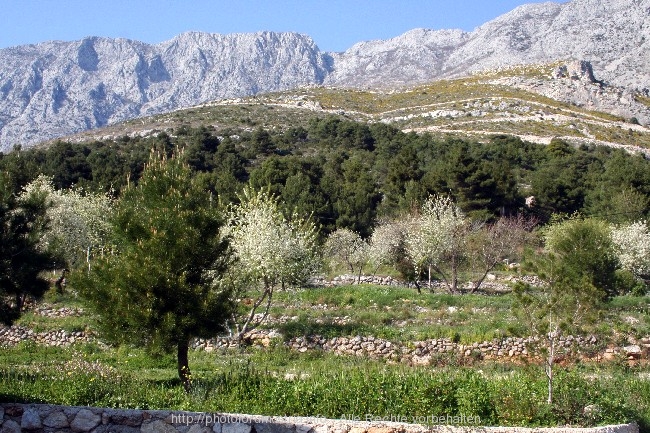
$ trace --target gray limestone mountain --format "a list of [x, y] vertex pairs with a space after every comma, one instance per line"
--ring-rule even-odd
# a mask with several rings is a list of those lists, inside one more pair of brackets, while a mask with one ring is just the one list
[[[49, 42], [0, 50], [0, 150], [9, 150], [15, 144], [30, 145], [40, 141], [141, 116], [170, 111], [218, 99], [288, 89], [308, 85], [325, 85], [349, 87], [395, 87], [523, 64], [551, 63], [557, 61], [588, 61], [596, 78], [611, 87], [620, 88], [620, 98], [609, 95], [607, 101], [600, 101], [592, 79], [587, 90], [579, 86], [556, 86], [544, 89], [546, 94], [557, 99], [609, 109], [636, 92], [647, 92], [650, 85], [650, 0], [573, 0], [565, 4], [547, 3], [524, 5], [469, 32], [458, 30], [413, 30], [390, 40], [358, 43], [343, 53], [323, 53], [308, 36], [292, 33], [217, 34], [184, 33], [169, 41], [154, 45], [128, 40], [93, 37], [74, 42]], [[631, 118], [636, 113], [634, 103], [617, 110]], [[530, 82], [516, 82], [508, 84], [530, 88]]]
[[136, 117], [169, 111], [216, 99], [291, 88], [321, 82], [330, 70], [329, 57], [320, 51], [308, 36], [292, 33], [261, 33], [224, 35], [200, 33], [184, 33], [169, 41], [154, 46], [126, 39], [90, 38], [74, 42], [49, 42], [0, 50], [0, 150], [10, 149], [13, 143], [28, 144]]

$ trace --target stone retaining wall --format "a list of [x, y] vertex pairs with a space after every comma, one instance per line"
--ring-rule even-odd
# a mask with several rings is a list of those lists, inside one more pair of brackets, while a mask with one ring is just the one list
[[[437, 356], [452, 356], [476, 359], [512, 358], [534, 356], [540, 343], [538, 338], [522, 338], [510, 337], [464, 345], [447, 338], [433, 339], [404, 343], [391, 341], [371, 336], [337, 337], [328, 339], [318, 335], [295, 337], [284, 343], [281, 335], [274, 331], [259, 330], [251, 333], [248, 339], [251, 344], [265, 347], [274, 344], [283, 344], [294, 350], [302, 353], [312, 350], [321, 350], [341, 355], [361, 356], [377, 359], [382, 359], [414, 365], [428, 365], [435, 362]], [[650, 337], [642, 338], [638, 344], [622, 347], [600, 348], [596, 336], [567, 336], [561, 337], [557, 351], [558, 356], [569, 354], [580, 357], [607, 360], [622, 357], [632, 360], [634, 359], [647, 358], [650, 351]], [[226, 338], [197, 339], [192, 342], [192, 349], [210, 351], [231, 348], [235, 342]]]
[[637, 424], [629, 424], [591, 428], [545, 428], [483, 427], [479, 426], [453, 427], [434, 423], [430, 426], [398, 422], [333, 420], [321, 418], [291, 417], [272, 417], [248, 415], [185, 412], [158, 410], [126, 410], [34, 404], [0, 404], [0, 433], [20, 433], [24, 432], [37, 433], [129, 433], [426, 433], [466, 433], [473, 432], [496, 433], [639, 433]]
[[60, 330], [43, 332], [36, 332], [29, 328], [17, 325], [9, 326], [0, 326], [0, 347], [5, 346], [12, 346], [21, 342], [32, 341], [38, 344], [50, 346], [60, 346], [62, 347], [77, 343], [89, 342], [93, 338], [83, 331], [69, 332], [64, 330]]
[[[413, 365], [428, 365], [435, 362], [436, 357], [445, 356], [463, 357], [478, 360], [484, 359], [528, 357], [535, 354], [540, 340], [531, 337], [523, 338], [510, 337], [464, 345], [447, 338], [433, 339], [403, 343], [391, 341], [371, 336], [337, 337], [329, 339], [318, 335], [295, 337], [285, 342], [281, 334], [273, 330], [258, 330], [250, 333], [247, 338], [248, 342], [253, 345], [267, 347], [273, 344], [281, 344], [302, 353], [312, 350], [321, 350], [339, 355], [361, 356], [376, 359], [381, 359]], [[647, 358], [650, 353], [650, 337], [643, 338], [636, 344], [623, 347], [600, 348], [596, 337], [568, 336], [561, 338], [557, 355], [568, 354], [575, 356], [607, 360], [622, 357], [633, 359]], [[13, 346], [23, 342], [31, 341], [37, 344], [63, 347], [78, 343], [97, 342], [92, 335], [82, 331], [74, 332], [60, 331], [36, 332], [23, 326], [0, 327], [0, 346]], [[194, 339], [191, 343], [191, 349], [208, 351], [223, 350], [237, 346], [235, 341], [225, 337], [209, 339]]]
[[[383, 286], [413, 287], [413, 283], [407, 283], [399, 279], [390, 276], [368, 275], [362, 275], [342, 274], [329, 279], [323, 276], [317, 276], [310, 279], [308, 284], [318, 287], [328, 287], [345, 285], [368, 284]], [[481, 290], [490, 290], [494, 292], [507, 292], [511, 291], [511, 285], [516, 282], [522, 282], [530, 284], [534, 286], [539, 286], [543, 284], [539, 277], [526, 275], [510, 276], [499, 280], [495, 274], [488, 274], [481, 286]], [[436, 280], [431, 282], [431, 290], [446, 292], [448, 289], [444, 282]], [[462, 290], [470, 290], [474, 287], [471, 282], [463, 285], [458, 289]], [[428, 281], [419, 281], [420, 287], [428, 290]]]

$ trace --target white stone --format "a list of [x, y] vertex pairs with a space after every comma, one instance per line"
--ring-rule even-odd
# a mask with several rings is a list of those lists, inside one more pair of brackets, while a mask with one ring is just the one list
[[199, 424], [193, 424], [189, 429], [187, 433], [210, 433], [214, 430], [211, 429], [207, 426]]
[[85, 432], [89, 431], [95, 427], [99, 424], [101, 420], [101, 416], [96, 414], [91, 411], [87, 409], [81, 409], [77, 414], [73, 420], [70, 425], [71, 429], [75, 432]]
[[172, 425], [168, 424], [161, 420], [157, 420], [147, 423], [143, 423], [141, 427], [141, 433], [177, 433], [177, 431]]
[[251, 425], [244, 423], [226, 423], [222, 425], [222, 433], [250, 433], [251, 431]]

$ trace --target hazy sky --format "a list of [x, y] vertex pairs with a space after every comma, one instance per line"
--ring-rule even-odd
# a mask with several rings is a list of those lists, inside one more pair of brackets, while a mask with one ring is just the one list
[[[521, 0], [110, 0], [1, 0], [0, 48], [52, 40], [75, 41], [86, 36], [122, 37], [153, 43], [165, 41], [184, 31], [202, 31], [216, 33], [252, 32], [261, 30], [293, 31], [309, 34], [323, 51], [342, 51], [360, 41], [395, 37], [413, 28], [445, 29], [456, 28], [470, 30], [522, 4], [534, 2]], [[564, 4], [567, 0], [554, 0]]]

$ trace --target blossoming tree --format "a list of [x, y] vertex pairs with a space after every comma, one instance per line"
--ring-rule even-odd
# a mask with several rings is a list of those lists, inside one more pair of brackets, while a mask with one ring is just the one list
[[622, 268], [631, 272], [638, 278], [647, 278], [650, 274], [650, 231], [645, 221], [639, 221], [634, 223], [613, 228], [612, 231], [612, 239], [615, 251]]
[[109, 218], [112, 212], [113, 204], [108, 195], [86, 192], [82, 190], [55, 190], [51, 178], [41, 175], [27, 186], [21, 196], [25, 201], [29, 196], [38, 195], [43, 197], [47, 205], [46, 218], [48, 222], [47, 228], [43, 233], [39, 242], [39, 248], [50, 252], [65, 262], [65, 267], [74, 268], [85, 262], [90, 267], [90, 260], [92, 255], [100, 252], [107, 248], [107, 241], [110, 230]]
[[255, 191], [249, 188], [244, 190], [240, 204], [231, 207], [225, 234], [229, 237], [237, 262], [221, 282], [236, 288], [242, 297], [248, 298], [250, 307], [245, 313], [234, 316], [235, 338], [240, 342], [247, 333], [262, 323], [268, 315], [275, 288], [304, 283], [321, 266], [317, 248], [317, 229], [311, 220], [295, 214], [285, 217], [276, 198], [266, 191]]
[[[432, 269], [441, 275], [450, 293], [456, 293], [458, 284], [458, 271], [466, 240], [467, 231], [470, 227], [470, 222], [462, 211], [449, 196], [434, 195], [428, 198], [422, 206], [419, 214], [410, 218], [406, 232], [406, 250], [413, 262], [416, 276], [420, 275], [424, 268], [428, 268], [429, 280], [429, 286], [431, 283], [431, 273]], [[448, 264], [449, 272], [442, 266]]]
[[359, 234], [346, 228], [342, 228], [335, 231], [329, 235], [324, 247], [326, 256], [330, 258], [330, 262], [335, 265], [339, 265], [347, 267], [351, 273], [358, 276], [358, 282], [360, 280], [363, 267], [368, 261], [368, 255], [369, 251], [368, 244], [363, 240]]

